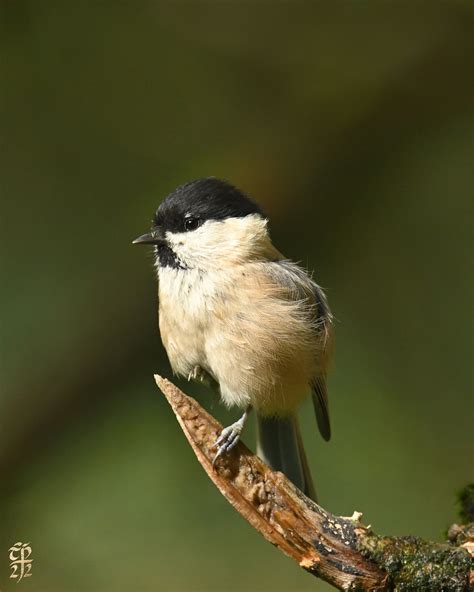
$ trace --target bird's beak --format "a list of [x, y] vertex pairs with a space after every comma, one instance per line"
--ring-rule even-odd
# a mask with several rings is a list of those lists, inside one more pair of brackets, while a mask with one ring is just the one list
[[158, 228], [147, 234], [142, 235], [135, 239], [132, 244], [154, 244], [156, 245], [165, 243], [165, 238], [164, 233]]

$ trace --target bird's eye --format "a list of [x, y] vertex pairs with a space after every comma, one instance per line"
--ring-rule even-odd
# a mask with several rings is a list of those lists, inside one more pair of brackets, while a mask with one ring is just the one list
[[187, 217], [184, 222], [184, 227], [186, 231], [191, 231], [196, 229], [200, 225], [200, 221], [199, 218], [193, 217]]

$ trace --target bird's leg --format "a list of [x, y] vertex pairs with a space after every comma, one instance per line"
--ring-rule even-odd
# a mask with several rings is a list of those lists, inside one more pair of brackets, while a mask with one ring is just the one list
[[245, 411], [238, 421], [223, 429], [219, 437], [215, 442], [214, 447], [217, 447], [217, 452], [213, 460], [213, 467], [217, 459], [224, 454], [228, 452], [237, 444], [249, 414], [252, 408], [250, 405]]

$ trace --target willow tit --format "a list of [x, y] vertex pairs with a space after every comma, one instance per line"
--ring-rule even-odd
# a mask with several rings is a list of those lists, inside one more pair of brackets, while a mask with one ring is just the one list
[[154, 245], [155, 259], [158, 278], [159, 324], [162, 340], [174, 372], [187, 378], [217, 385], [224, 404], [244, 409], [244, 413], [238, 421], [223, 430], [216, 443], [216, 459], [233, 448], [238, 441], [250, 409], [257, 413], [257, 454], [274, 469], [282, 471], [304, 492], [315, 500], [314, 489], [298, 426], [297, 409], [303, 398], [311, 391], [319, 430], [326, 441], [330, 439], [330, 430], [326, 378], [332, 343], [332, 316], [323, 291], [300, 266], [286, 258], [273, 246], [269, 233], [267, 217], [252, 199], [227, 182], [214, 178], [204, 178], [183, 184], [167, 196], [156, 211], [151, 232], [136, 239], [134, 243]]

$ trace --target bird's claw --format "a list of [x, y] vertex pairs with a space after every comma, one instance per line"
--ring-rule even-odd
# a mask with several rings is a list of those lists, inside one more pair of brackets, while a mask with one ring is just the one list
[[195, 380], [199, 380], [201, 377], [202, 370], [200, 366], [196, 365], [189, 373], [187, 379], [188, 381]]
[[193, 381], [199, 382], [206, 385], [212, 385], [212, 380], [208, 373], [200, 366], [196, 365], [189, 373], [187, 377], [188, 381], [195, 380]]
[[240, 420], [233, 424], [223, 429], [220, 435], [213, 446], [218, 449], [212, 463], [214, 468], [216, 462], [219, 457], [233, 449], [239, 441], [240, 437], [243, 427], [244, 423]]

